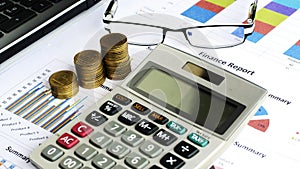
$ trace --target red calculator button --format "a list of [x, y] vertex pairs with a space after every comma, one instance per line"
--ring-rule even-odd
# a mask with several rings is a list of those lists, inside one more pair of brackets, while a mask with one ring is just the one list
[[78, 122], [77, 124], [72, 127], [71, 131], [75, 134], [80, 137], [84, 137], [91, 133], [93, 130], [93, 128], [86, 124], [82, 122]]
[[57, 144], [58, 144], [64, 148], [69, 149], [75, 146], [79, 141], [77, 138], [67, 133], [64, 133], [64, 134], [60, 136], [57, 140]]

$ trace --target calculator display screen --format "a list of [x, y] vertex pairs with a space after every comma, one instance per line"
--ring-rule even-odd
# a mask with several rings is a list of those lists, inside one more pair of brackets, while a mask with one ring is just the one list
[[176, 74], [154, 68], [150, 68], [137, 74], [132, 81], [129, 87], [151, 100], [162, 106], [163, 106], [175, 113], [187, 119], [213, 131], [219, 134], [224, 134], [230, 126], [237, 118], [241, 113], [245, 107], [233, 100], [228, 98], [186, 78], [183, 78]]

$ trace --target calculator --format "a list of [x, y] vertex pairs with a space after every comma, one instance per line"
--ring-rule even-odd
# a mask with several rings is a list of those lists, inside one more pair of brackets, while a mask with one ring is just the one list
[[264, 88], [194, 56], [169, 46], [162, 44], [157, 46], [133, 72], [129, 74], [121, 84], [99, 100], [91, 107], [69, 123], [54, 135], [48, 139], [30, 154], [31, 162], [38, 168], [52, 169], [56, 168], [69, 169], [88, 169], [92, 168], [101, 169], [123, 169], [127, 168], [142, 169], [146, 168], [153, 169], [167, 168], [174, 169], [207, 169], [221, 154], [233, 141], [262, 103], [267, 92]]

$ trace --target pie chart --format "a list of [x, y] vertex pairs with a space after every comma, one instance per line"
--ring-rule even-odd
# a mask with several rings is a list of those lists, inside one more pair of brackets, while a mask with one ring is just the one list
[[262, 132], [266, 132], [269, 126], [270, 122], [270, 120], [268, 118], [268, 114], [266, 110], [263, 106], [261, 106], [254, 116], [253, 120], [250, 120], [248, 123], [248, 125]]

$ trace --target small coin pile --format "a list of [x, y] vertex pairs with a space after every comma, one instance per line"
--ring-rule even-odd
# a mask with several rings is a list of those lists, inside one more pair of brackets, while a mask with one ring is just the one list
[[52, 94], [55, 98], [61, 99], [65, 99], [70, 98], [74, 96], [78, 93], [79, 89], [79, 84], [78, 86], [76, 74], [72, 71], [67, 70], [63, 70], [53, 73], [49, 78], [49, 82]]
[[101, 53], [95, 50], [85, 50], [76, 54], [74, 58], [74, 62], [76, 71], [78, 78], [78, 82], [80, 86], [87, 89], [91, 89], [96, 88], [103, 84], [105, 81], [105, 75], [102, 62], [102, 58]]
[[107, 78], [113, 80], [123, 80], [131, 71], [130, 59], [128, 53], [128, 48], [127, 37], [124, 35], [120, 33], [112, 33], [104, 36], [100, 39], [101, 52], [103, 59], [106, 75]]

